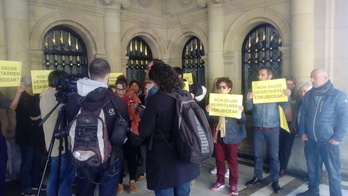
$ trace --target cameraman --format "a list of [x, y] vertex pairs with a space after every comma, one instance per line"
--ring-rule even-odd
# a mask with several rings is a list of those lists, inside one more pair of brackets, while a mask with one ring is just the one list
[[[120, 130], [114, 130], [115, 122], [117, 122], [118, 117], [116, 109], [117, 109], [119, 114], [129, 123], [129, 118], [127, 106], [123, 99], [113, 94], [111, 90], [109, 89], [107, 84], [111, 68], [108, 62], [102, 59], [95, 59], [90, 63], [88, 75], [89, 75], [91, 79], [84, 78], [77, 81], [77, 93], [73, 94], [68, 100], [66, 104], [67, 120], [71, 122], [77, 114], [80, 108], [87, 108], [91, 111], [94, 111], [102, 106], [105, 117], [105, 122], [109, 136], [109, 137]], [[120, 170], [123, 161], [122, 152], [122, 145], [116, 144], [111, 141], [112, 147], [112, 153], [108, 168], [100, 167], [93, 167], [77, 168], [77, 196], [93, 196], [96, 189], [96, 182], [91, 180], [92, 177], [99, 182], [99, 196], [115, 196], [118, 188], [118, 182], [120, 175]]]
[[[63, 150], [61, 155], [60, 168], [58, 168], [59, 162], [59, 141], [60, 140], [56, 139], [52, 150], [50, 164], [50, 173], [48, 178], [47, 187], [47, 195], [54, 196], [58, 195], [63, 196], [72, 196], [72, 185], [75, 175], [75, 170], [72, 164], [71, 157], [67, 152], [68, 149], [65, 149], [63, 144]], [[63, 71], [54, 70], [48, 75], [49, 88], [41, 93], [40, 98], [40, 108], [42, 117], [45, 117], [58, 103], [56, 96], [56, 87], [67, 74]], [[45, 141], [47, 150], [49, 149], [50, 144], [53, 134], [58, 116], [59, 110], [62, 105], [59, 105], [51, 114], [49, 118], [45, 121], [43, 125], [45, 137]], [[66, 143], [63, 140], [62, 144]], [[60, 172], [58, 176], [58, 171]]]

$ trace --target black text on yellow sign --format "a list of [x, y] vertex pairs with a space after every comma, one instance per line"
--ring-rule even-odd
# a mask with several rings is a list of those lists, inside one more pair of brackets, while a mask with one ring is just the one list
[[210, 112], [209, 110], [209, 115], [214, 116], [221, 116], [235, 118], [241, 118], [241, 111], [238, 107], [242, 105], [242, 101], [243, 97], [242, 95], [224, 94], [210, 93], [209, 104], [212, 108]]
[[282, 79], [269, 80], [261, 81], [256, 81], [252, 82], [252, 92], [254, 93], [253, 102], [254, 104], [261, 103], [283, 102], [289, 101], [288, 100], [288, 96], [283, 91], [287, 88], [285, 79], [284, 78]]
[[33, 92], [34, 94], [38, 94], [40, 93], [48, 88], [48, 76], [51, 71], [52, 73], [52, 70], [33, 70], [31, 71], [32, 85]]
[[11, 87], [18, 86], [20, 85], [21, 73], [22, 66], [22, 62], [14, 61], [0, 61], [0, 87]]

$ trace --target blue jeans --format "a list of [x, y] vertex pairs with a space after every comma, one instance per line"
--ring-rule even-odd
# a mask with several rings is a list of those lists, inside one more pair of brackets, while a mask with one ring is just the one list
[[[319, 185], [321, 181], [321, 166], [323, 161], [326, 169], [328, 173], [330, 194], [332, 196], [342, 196], [341, 183], [341, 178], [340, 171], [341, 167], [340, 152], [341, 145], [333, 145], [328, 142], [317, 142], [309, 140], [305, 142], [305, 149], [304, 147], [306, 157], [309, 177], [309, 181], [308, 186], [309, 191], [315, 194], [319, 193]], [[322, 160], [320, 160], [320, 156]]]
[[253, 133], [254, 153], [254, 158], [255, 164], [254, 173], [255, 177], [259, 179], [263, 179], [262, 173], [263, 169], [263, 160], [264, 162], [263, 156], [264, 142], [266, 141], [267, 145], [268, 155], [270, 163], [270, 173], [271, 181], [274, 182], [278, 182], [279, 178], [279, 171], [280, 167], [279, 156], [278, 151], [279, 153], [279, 127], [275, 128], [273, 128], [269, 130], [259, 130], [253, 129]]
[[7, 159], [7, 147], [5, 137], [4, 138], [1, 134], [0, 136], [0, 196], [6, 195], [5, 194], [4, 190], [5, 184], [6, 173]]
[[42, 151], [43, 153], [42, 147], [31, 145], [24, 145], [20, 144], [21, 157], [20, 172], [20, 183], [21, 191], [28, 190], [26, 189], [30, 189], [33, 187], [38, 187], [40, 183], [41, 179], [41, 165]]
[[[59, 156], [53, 157], [51, 157], [50, 168], [50, 173], [48, 178], [47, 187], [47, 195], [54, 196], [60, 195], [61, 196], [71, 196], [72, 194], [72, 185], [75, 175], [75, 169], [72, 164], [72, 161], [71, 156], [66, 153], [65, 153], [61, 155], [60, 169], [58, 169], [59, 160]], [[59, 180], [58, 177], [58, 170], [60, 170], [59, 173]]]
[[[115, 160], [108, 170], [104, 171], [102, 170], [104, 169], [96, 168], [90, 168], [89, 170], [93, 176], [95, 174], [102, 180], [99, 186], [99, 195], [102, 196], [115, 196], [117, 192], [118, 188], [118, 183], [120, 175], [120, 169], [122, 165], [123, 161], [123, 157], [120, 158], [116, 160]], [[87, 176], [85, 175], [81, 169], [77, 169], [77, 175], [78, 173], [77, 182], [77, 196], [93, 196], [95, 191], [96, 183], [89, 180]]]
[[190, 194], [190, 182], [187, 182], [179, 186], [171, 188], [159, 190], [154, 190], [156, 196], [189, 196]]

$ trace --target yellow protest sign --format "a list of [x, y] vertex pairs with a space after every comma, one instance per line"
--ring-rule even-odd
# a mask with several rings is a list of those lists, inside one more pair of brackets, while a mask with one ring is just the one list
[[193, 78], [192, 73], [184, 73], [183, 75], [183, 79], [187, 81], [189, 84], [189, 85], [193, 84]]
[[123, 75], [123, 73], [110, 73], [110, 75], [108, 83], [109, 86], [114, 86], [118, 76]]
[[52, 73], [52, 70], [32, 70], [31, 72], [32, 86], [33, 92], [34, 94], [38, 94], [47, 89], [48, 87], [48, 76], [51, 71]]
[[290, 133], [290, 129], [289, 129], [285, 114], [282, 107], [278, 105], [280, 120], [280, 127]]
[[241, 105], [242, 105], [243, 96], [241, 95], [226, 94], [210, 93], [209, 104], [212, 108], [210, 112], [209, 111], [209, 115], [214, 116], [221, 116], [235, 118], [240, 119], [242, 111], [237, 107]]
[[20, 85], [21, 76], [22, 62], [14, 61], [0, 61], [0, 87], [16, 87]]
[[253, 104], [262, 103], [280, 102], [284, 102], [288, 101], [288, 96], [284, 93], [284, 89], [287, 89], [285, 77], [281, 79], [268, 80], [260, 81], [256, 81], [252, 82], [252, 91], [255, 95], [253, 98]]
[[185, 84], [183, 88], [183, 90], [185, 90], [189, 91], [189, 82], [188, 81], [184, 81], [184, 85]]

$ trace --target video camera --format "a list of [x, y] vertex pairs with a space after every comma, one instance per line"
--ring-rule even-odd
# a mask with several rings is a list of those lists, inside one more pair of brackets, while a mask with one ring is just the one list
[[77, 87], [76, 83], [78, 79], [85, 77], [84, 75], [80, 74], [73, 74], [67, 75], [69, 74], [65, 74], [60, 76], [60, 80], [56, 82], [56, 87], [55, 87], [57, 92], [55, 95], [58, 102], [65, 103], [71, 95], [77, 91]]

